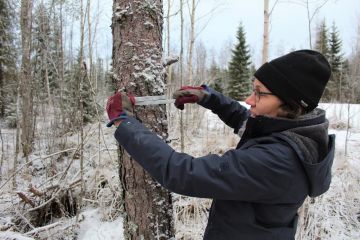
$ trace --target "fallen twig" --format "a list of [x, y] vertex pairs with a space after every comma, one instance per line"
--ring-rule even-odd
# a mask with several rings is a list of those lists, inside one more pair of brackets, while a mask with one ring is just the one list
[[51, 224], [41, 227], [36, 228], [24, 234], [29, 236], [40, 233], [41, 232], [46, 231], [59, 225], [63, 223], [62, 221], [58, 221], [60, 222], [56, 222], [52, 224]]

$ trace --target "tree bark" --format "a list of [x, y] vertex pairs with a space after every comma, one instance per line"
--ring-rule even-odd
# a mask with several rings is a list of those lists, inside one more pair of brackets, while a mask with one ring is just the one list
[[[183, 0], [180, 0], [180, 59], [179, 57], [180, 63], [179, 69], [180, 73], [180, 86], [183, 86], [184, 81], [183, 80], [183, 56], [184, 36], [184, 23], [183, 4]], [[185, 150], [185, 143], [184, 124], [184, 114], [182, 110], [180, 113], [180, 134], [181, 148], [181, 152], [184, 152]]]
[[[113, 71], [114, 75], [113, 82], [117, 89], [125, 90], [137, 96], [154, 95], [165, 95], [165, 70], [162, 64], [162, 39], [163, 17], [163, 0], [144, 1], [114, 0], [112, 25], [113, 37]], [[174, 236], [172, 213], [172, 201], [170, 193], [153, 180], [127, 153], [120, 151], [119, 158], [120, 170], [119, 174], [122, 181], [125, 214], [124, 225], [125, 239], [168, 239]], [[141, 119], [144, 124], [165, 139], [167, 135], [167, 125], [165, 104], [157, 106], [136, 107], [136, 116]]]
[[188, 67], [187, 65], [188, 71], [188, 83], [190, 86], [194, 84], [193, 81], [193, 53], [195, 41], [195, 21], [196, 5], [195, 0], [192, 0], [191, 3], [190, 23], [190, 36], [189, 41], [188, 60]]
[[[3, 69], [1, 61], [0, 62], [0, 118], [3, 118], [5, 115], [5, 100], [4, 83], [4, 78]], [[2, 46], [0, 41], [0, 50]]]
[[263, 64], [267, 62], [268, 61], [269, 43], [269, 15], [270, 17], [269, 8], [269, 0], [264, 0], [264, 24], [263, 41], [262, 58], [262, 62]]
[[22, 108], [22, 119], [21, 130], [22, 128], [21, 140], [22, 148], [24, 156], [27, 157], [31, 153], [32, 149], [34, 133], [33, 118], [34, 114], [33, 105], [33, 85], [31, 73], [30, 57], [31, 45], [31, 37], [32, 15], [32, 0], [21, 0], [21, 14], [20, 18], [21, 28], [22, 53], [21, 70], [20, 76], [21, 80], [21, 84], [20, 86], [21, 90]]

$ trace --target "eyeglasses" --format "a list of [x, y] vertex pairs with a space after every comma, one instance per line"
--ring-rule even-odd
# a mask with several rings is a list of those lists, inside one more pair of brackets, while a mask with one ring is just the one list
[[256, 98], [256, 102], [259, 102], [260, 101], [260, 97], [266, 95], [276, 95], [270, 92], [262, 92], [257, 89], [254, 89], [252, 90]]

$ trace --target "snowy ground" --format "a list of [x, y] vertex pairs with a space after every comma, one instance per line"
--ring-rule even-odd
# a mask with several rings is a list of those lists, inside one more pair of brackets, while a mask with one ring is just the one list
[[[29, 158], [34, 162], [30, 165], [26, 165], [25, 160], [19, 158], [20, 162], [18, 169], [24, 166], [16, 177], [17, 187], [12, 187], [11, 171], [14, 157], [15, 130], [7, 129], [1, 122], [1, 157], [3, 164], [1, 171], [0, 192], [0, 239], [74, 239], [89, 240], [123, 239], [122, 232], [122, 219], [118, 212], [119, 196], [119, 187], [117, 174], [116, 153], [116, 144], [112, 135], [114, 130], [105, 128], [105, 116], [99, 133], [98, 123], [86, 126], [85, 161], [85, 186], [84, 207], [79, 214], [66, 217], [53, 217], [47, 228], [40, 229], [28, 223], [25, 231], [18, 226], [14, 219], [26, 219], [27, 209], [32, 208], [22, 202], [17, 193], [21, 192], [28, 194], [28, 188], [30, 183], [39, 189], [47, 189], [58, 184], [64, 187], [72, 184], [76, 185], [80, 175], [79, 168], [81, 161], [77, 158], [71, 158], [79, 143], [79, 135], [67, 135], [62, 137], [62, 141], [54, 143], [50, 141], [51, 126], [42, 125], [42, 130], [38, 133], [41, 139], [37, 141], [35, 153]], [[327, 110], [327, 116], [330, 121], [331, 133], [336, 133], [336, 158], [334, 164], [332, 185], [328, 192], [314, 201], [306, 201], [304, 208], [300, 210], [300, 215], [306, 206], [307, 214], [301, 219], [308, 224], [306, 230], [299, 227], [297, 239], [313, 239], [317, 237], [321, 239], [350, 240], [360, 239], [360, 161], [358, 157], [360, 150], [360, 105], [330, 104], [322, 104], [321, 107]], [[190, 123], [185, 134], [186, 152], [195, 156], [201, 156], [210, 152], [220, 154], [237, 145], [239, 137], [233, 134], [232, 130], [224, 126], [211, 112], [195, 107], [192, 114], [186, 119]], [[174, 206], [176, 234], [176, 239], [202, 239], [203, 231], [207, 221], [207, 210], [211, 204], [211, 200], [184, 197], [174, 194]], [[170, 138], [176, 140], [179, 136], [177, 122], [173, 121]], [[68, 152], [48, 157], [55, 152], [56, 146], [61, 143]], [[172, 146], [179, 151], [179, 141], [172, 141]], [[176, 119], [177, 114], [175, 110], [171, 120]], [[39, 203], [41, 199], [33, 197], [34, 202]], [[63, 176], [62, 181], [58, 182], [59, 176]]]

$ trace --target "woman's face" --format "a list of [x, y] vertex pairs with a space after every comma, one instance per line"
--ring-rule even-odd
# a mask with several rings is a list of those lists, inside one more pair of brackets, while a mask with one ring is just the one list
[[259, 80], [255, 79], [253, 83], [253, 93], [245, 100], [246, 104], [250, 105], [250, 109], [251, 117], [255, 117], [259, 115], [263, 115], [272, 117], [276, 117], [280, 111], [280, 107], [283, 103], [279, 98], [271, 93], [270, 90], [265, 87]]

